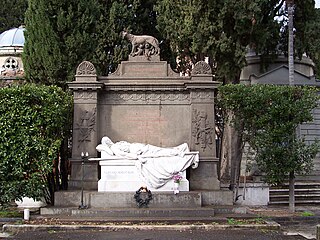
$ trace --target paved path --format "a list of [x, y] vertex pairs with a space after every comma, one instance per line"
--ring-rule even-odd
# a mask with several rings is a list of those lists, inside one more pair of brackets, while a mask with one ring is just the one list
[[[320, 206], [296, 206], [296, 213], [290, 213], [287, 207], [263, 207], [251, 208], [252, 212], [259, 215], [263, 217], [268, 217], [281, 225], [281, 230], [287, 234], [296, 235], [298, 234], [305, 237], [305, 239], [316, 239], [317, 225], [320, 225]], [[305, 214], [309, 214], [312, 216], [305, 216]]]
[[273, 231], [245, 230], [213, 230], [209, 231], [201, 230], [175, 231], [177, 230], [166, 231], [150, 230], [138, 230], [134, 231], [85, 231], [65, 232], [45, 231], [41, 231], [20, 233], [7, 239], [24, 240], [33, 240], [62, 239], [83, 240], [87, 239], [102, 240], [174, 240], [196, 240], [194, 239], [209, 240], [213, 239], [216, 240], [246, 240], [250, 239], [255, 240], [305, 240], [305, 238], [298, 236], [286, 236], [281, 233]]
[[[38, 228], [34, 222], [28, 229], [28, 221], [20, 225], [15, 224], [11, 226], [17, 229], [13, 231], [7, 228], [6, 232], [21, 232], [12, 237], [8, 237], [8, 233], [0, 233], [0, 239], [35, 239], [39, 240], [44, 239], [103, 239], [144, 239], [142, 240], [164, 239], [231, 239], [235, 240], [240, 239], [316, 239], [316, 227], [320, 222], [320, 206], [308, 206], [306, 207], [297, 207], [296, 213], [290, 213], [286, 207], [277, 208], [265, 207], [256, 207], [248, 208], [248, 215], [252, 218], [261, 217], [265, 219], [271, 219], [278, 226], [276, 230], [270, 228], [255, 228], [238, 230], [240, 226], [223, 226], [219, 224], [216, 226], [207, 224], [207, 227], [192, 224], [191, 222], [183, 226], [166, 225], [165, 223], [153, 226], [149, 225], [141, 226], [134, 229], [124, 228], [120, 228], [118, 224], [109, 225], [104, 228], [100, 227], [88, 229], [88, 227], [83, 228], [83, 222], [74, 222], [69, 219], [67, 225], [62, 226], [58, 224], [57, 227], [47, 226], [43, 221], [50, 220], [43, 216], [37, 216], [43, 219], [39, 223]], [[56, 220], [63, 220], [63, 215], [57, 215]], [[228, 215], [229, 218], [234, 217], [239, 217], [240, 214]], [[137, 238], [126, 238], [129, 233]], [[308, 212], [313, 216], [304, 216]], [[226, 217], [222, 214], [218, 218]], [[231, 235], [225, 236], [229, 231]], [[9, 221], [5, 225], [10, 226]], [[20, 231], [28, 230], [24, 233]], [[98, 221], [96, 224], [101, 225]], [[22, 228], [17, 230], [20, 226]], [[168, 231], [170, 234], [166, 235]], [[196, 236], [193, 234], [199, 234]]]

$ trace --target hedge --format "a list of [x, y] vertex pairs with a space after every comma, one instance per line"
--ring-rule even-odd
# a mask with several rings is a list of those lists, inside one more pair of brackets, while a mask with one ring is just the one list
[[35, 199], [40, 199], [44, 197], [48, 197], [48, 185], [47, 178], [53, 169], [53, 164], [59, 155], [61, 145], [70, 130], [72, 111], [72, 96], [56, 86], [43, 86], [32, 84], [18, 85], [4, 88], [0, 88], [0, 194], [0, 205], [4, 205], [22, 197], [31, 197]]

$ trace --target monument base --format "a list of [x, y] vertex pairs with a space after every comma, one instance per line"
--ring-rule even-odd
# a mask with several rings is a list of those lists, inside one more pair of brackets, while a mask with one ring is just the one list
[[[77, 189], [81, 189], [83, 185], [85, 190], [97, 190], [98, 172], [98, 166], [97, 162], [90, 162], [86, 161], [83, 166], [81, 159], [70, 159], [71, 165], [71, 177], [69, 181], [68, 182], [68, 188], [76, 190]], [[82, 174], [84, 174], [83, 179], [82, 178]], [[84, 169], [81, 168], [83, 167]]]
[[[149, 209], [162, 208], [168, 209], [177, 208], [198, 208], [208, 206], [218, 206], [233, 205], [233, 192], [228, 190], [219, 190], [215, 191], [197, 191], [181, 192], [175, 195], [173, 191], [167, 192], [152, 192], [153, 198], [149, 205]], [[111, 208], [137, 208], [137, 204], [134, 197], [135, 191], [129, 192], [106, 192], [84, 191], [84, 203], [90, 208], [108, 209]], [[81, 191], [76, 191], [61, 191], [55, 192], [55, 197], [54, 206], [61, 211], [65, 208], [76, 208], [79, 206], [81, 198]]]
[[[130, 192], [139, 190], [139, 188], [143, 186], [147, 186], [147, 188], [153, 192], [159, 192], [163, 191], [167, 192], [170, 191], [174, 191], [174, 184], [173, 180], [171, 180], [163, 186], [160, 188], [156, 189], [141, 181], [111, 181], [99, 180], [98, 183], [98, 192]], [[185, 191], [189, 191], [189, 181], [185, 179], [180, 181], [178, 189], [181, 192]]]
[[[99, 165], [101, 166], [101, 178], [98, 182], [98, 192], [128, 192], [137, 191], [140, 187], [145, 186], [152, 191], [166, 191], [166, 192], [174, 190], [174, 183], [173, 179], [169, 180], [166, 184], [161, 187], [156, 189], [151, 186], [145, 181], [141, 177], [135, 164], [137, 160], [131, 160], [115, 157], [117, 159], [110, 160], [95, 158], [89, 160], [99, 161]], [[186, 170], [180, 173], [182, 177], [179, 186], [179, 191], [189, 191], [189, 182], [186, 178]]]

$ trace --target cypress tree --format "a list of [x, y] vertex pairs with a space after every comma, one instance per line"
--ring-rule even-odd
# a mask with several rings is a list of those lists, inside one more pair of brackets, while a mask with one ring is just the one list
[[106, 1], [100, 0], [99, 5], [100, 9], [104, 9], [104, 11], [100, 11], [99, 22], [100, 23], [97, 27], [97, 47], [95, 51], [95, 56], [94, 63], [97, 67], [101, 75], [105, 75], [109, 73], [114, 71], [118, 63], [125, 58], [125, 56], [130, 52], [124, 40], [121, 39], [120, 33], [127, 25], [130, 20], [130, 16], [129, 12], [128, 7], [125, 3], [114, 1]]
[[97, 17], [99, 13], [98, 3], [94, 0], [70, 0], [66, 1], [52, 0], [30, 0], [26, 15], [26, 39], [23, 56], [26, 79], [32, 82], [37, 82], [45, 84], [54, 84], [64, 87], [66, 82], [73, 80], [76, 68], [81, 61], [86, 60], [92, 60], [94, 50], [96, 43], [95, 38], [96, 24], [98, 24]]
[[[126, 40], [122, 39], [120, 33], [125, 29], [130, 32], [138, 35], [142, 34], [151, 35], [157, 38], [160, 43], [163, 39], [160, 33], [156, 28], [157, 21], [154, 6], [157, 0], [137, 0], [119, 1], [113, 0], [109, 1], [99, 0], [101, 12], [100, 10], [99, 26], [97, 26], [97, 35], [98, 46], [95, 53], [95, 64], [100, 71], [101, 74], [107, 74], [114, 71], [117, 65], [122, 60], [126, 60], [129, 54], [131, 46]], [[162, 49], [161, 53], [165, 56], [167, 48], [163, 46], [160, 48]]]
[[27, 8], [28, 1], [26, 0], [1, 0], [0, 15], [0, 33], [7, 30], [15, 27], [19, 27], [20, 25], [24, 24], [24, 15]]

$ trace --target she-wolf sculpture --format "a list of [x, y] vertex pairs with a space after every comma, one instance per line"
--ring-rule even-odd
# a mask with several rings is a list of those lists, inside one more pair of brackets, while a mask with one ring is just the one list
[[121, 34], [123, 38], [128, 40], [132, 45], [132, 49], [130, 55], [134, 57], [134, 56], [145, 55], [146, 57], [150, 57], [152, 55], [159, 55], [160, 53], [159, 43], [157, 39], [154, 37], [146, 35], [135, 35], [131, 34], [126, 31], [122, 31]]

